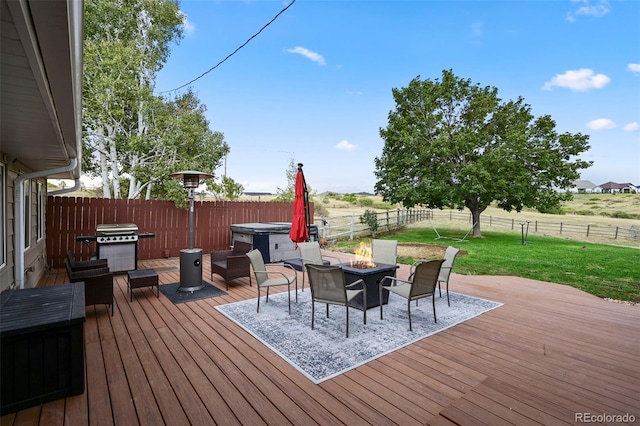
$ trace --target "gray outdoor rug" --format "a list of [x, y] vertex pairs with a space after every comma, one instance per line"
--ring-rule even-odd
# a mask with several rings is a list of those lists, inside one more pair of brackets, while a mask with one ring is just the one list
[[204, 284], [204, 288], [192, 292], [178, 291], [177, 290], [181, 283], [173, 283], [161, 285], [159, 287], [161, 293], [166, 296], [169, 300], [175, 304], [183, 303], [198, 300], [225, 295], [228, 294], [224, 291], [219, 289], [206, 281], [202, 280], [202, 284]]
[[409, 332], [406, 299], [390, 293], [389, 304], [384, 306], [384, 319], [380, 320], [379, 306], [367, 310], [367, 325], [363, 324], [363, 311], [351, 308], [349, 314], [349, 338], [345, 338], [345, 308], [340, 306], [330, 306], [330, 318], [326, 318], [325, 304], [316, 303], [315, 330], [311, 330], [311, 313], [310, 290], [299, 293], [299, 302], [295, 304], [295, 295], [292, 294], [291, 315], [288, 314], [286, 292], [270, 296], [268, 304], [262, 296], [260, 306], [260, 313], [256, 313], [257, 299], [216, 306], [219, 311], [242, 327], [317, 384], [419, 340], [472, 318], [502, 305], [501, 303], [450, 292], [451, 306], [447, 306], [446, 296], [436, 298], [437, 325], [433, 320], [432, 302], [429, 298], [421, 300], [418, 307], [412, 304], [412, 319], [413, 331]]

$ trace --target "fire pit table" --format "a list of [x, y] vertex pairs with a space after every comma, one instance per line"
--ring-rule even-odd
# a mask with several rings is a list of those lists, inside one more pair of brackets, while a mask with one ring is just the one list
[[[350, 284], [362, 278], [365, 283], [367, 291], [367, 310], [380, 305], [379, 294], [379, 282], [386, 276], [392, 276], [398, 267], [397, 265], [381, 264], [377, 264], [373, 267], [353, 266], [349, 263], [343, 263], [338, 266], [341, 266], [344, 272], [346, 284]], [[350, 306], [363, 311], [363, 295], [358, 295], [350, 302]], [[383, 296], [382, 304], [388, 304], [389, 293], [387, 291]]]

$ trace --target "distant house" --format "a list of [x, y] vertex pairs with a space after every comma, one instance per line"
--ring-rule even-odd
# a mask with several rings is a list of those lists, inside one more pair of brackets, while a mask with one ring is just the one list
[[601, 187], [596, 185], [590, 181], [586, 180], [575, 180], [573, 183], [574, 187], [570, 189], [570, 192], [577, 193], [598, 193], [602, 192]]
[[608, 182], [600, 185], [603, 193], [638, 193], [638, 186], [634, 185], [630, 183], [622, 183]]

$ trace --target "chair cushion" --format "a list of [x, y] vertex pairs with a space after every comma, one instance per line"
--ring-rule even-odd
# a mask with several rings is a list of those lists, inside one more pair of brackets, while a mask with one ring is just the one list
[[224, 261], [218, 261], [212, 262], [212, 266], [214, 266], [214, 265], [220, 268], [225, 269], [227, 268], [227, 264], [226, 260]]

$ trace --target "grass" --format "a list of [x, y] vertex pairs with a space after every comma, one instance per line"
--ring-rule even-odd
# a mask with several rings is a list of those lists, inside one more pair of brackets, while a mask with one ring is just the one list
[[[640, 303], [640, 249], [589, 243], [542, 236], [529, 236], [526, 244], [522, 244], [520, 236], [512, 233], [483, 232], [483, 238], [474, 239], [464, 242], [445, 240], [434, 241], [436, 235], [431, 228], [409, 228], [384, 237], [402, 242], [421, 243], [440, 245], [451, 245], [464, 250], [467, 254], [457, 257], [453, 272], [469, 275], [510, 275], [572, 286], [599, 297]], [[411, 264], [417, 259], [400, 257], [399, 262]], [[441, 235], [456, 234], [456, 230], [442, 230]], [[351, 241], [339, 243], [342, 247], [360, 243]]]

